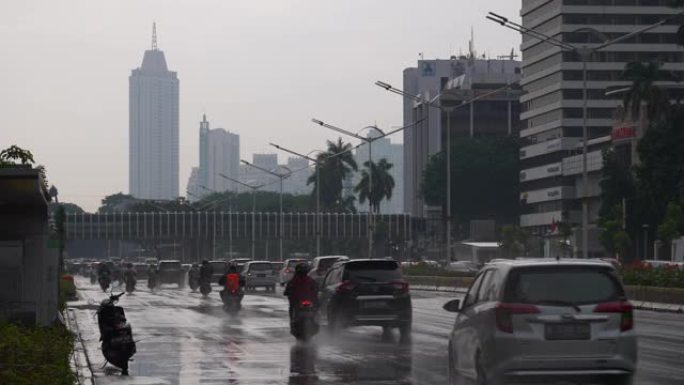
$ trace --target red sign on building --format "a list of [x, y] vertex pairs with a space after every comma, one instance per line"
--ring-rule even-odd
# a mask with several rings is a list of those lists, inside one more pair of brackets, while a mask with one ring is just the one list
[[616, 127], [612, 129], [611, 136], [613, 141], [620, 140], [628, 139], [636, 137], [636, 131], [635, 127], [631, 126], [625, 126], [623, 127]]

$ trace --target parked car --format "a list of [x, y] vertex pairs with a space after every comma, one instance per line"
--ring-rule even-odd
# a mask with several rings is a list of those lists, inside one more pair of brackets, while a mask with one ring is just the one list
[[225, 275], [228, 269], [228, 263], [222, 260], [216, 260], [212, 261], [208, 261], [211, 266], [213, 271], [212, 278], [212, 282], [217, 283], [220, 278], [224, 275]]
[[250, 261], [245, 264], [243, 268], [242, 273], [245, 279], [245, 290], [253, 290], [259, 287], [264, 287], [267, 291], [271, 291], [275, 292], [276, 286], [276, 273], [272, 263], [267, 261]]
[[185, 273], [182, 269], [181, 261], [176, 260], [163, 260], [158, 263], [157, 269], [157, 284], [178, 284], [179, 289], [183, 287], [185, 282]]
[[295, 268], [298, 264], [303, 263], [308, 264], [308, 261], [304, 259], [287, 259], [283, 264], [282, 268], [279, 271], [278, 277], [278, 281], [282, 287], [289, 282], [292, 278], [294, 276]]
[[444, 305], [444, 309], [456, 313], [456, 320], [449, 339], [448, 358], [450, 383], [459, 383], [465, 377], [480, 383], [500, 383], [510, 381], [554, 383], [567, 378], [588, 383], [630, 384], [636, 368], [637, 346], [632, 306], [625, 297], [625, 291], [614, 267], [609, 263], [597, 260], [549, 260], [550, 259], [496, 261], [485, 265], [471, 285], [463, 301], [453, 300]]
[[321, 316], [327, 321], [328, 328], [333, 333], [343, 327], [368, 325], [373, 326], [381, 326], [386, 333], [393, 328], [399, 328], [402, 340], [407, 340], [410, 336], [412, 320], [412, 305], [408, 282], [403, 279], [400, 265], [397, 261], [364, 259], [338, 262], [331, 267], [325, 277], [321, 286], [319, 295]]
[[338, 261], [349, 260], [349, 258], [345, 256], [321, 256], [313, 259], [309, 276], [313, 278], [320, 286], [326, 274], [330, 267]]

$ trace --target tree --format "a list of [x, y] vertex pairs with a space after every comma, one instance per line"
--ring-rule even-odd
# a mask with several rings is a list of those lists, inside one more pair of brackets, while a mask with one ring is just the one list
[[[684, 223], [684, 219], [682, 213], [682, 208], [677, 202], [669, 202], [667, 206], [665, 217], [662, 223], [658, 226], [657, 231], [659, 239], [667, 245], [671, 244], [672, 240], [679, 238], [681, 235], [682, 227]], [[669, 248], [665, 249], [669, 251]]]
[[622, 205], [615, 205], [612, 209], [610, 215], [603, 218], [598, 222], [603, 231], [600, 236], [600, 240], [605, 249], [613, 255], [620, 256], [624, 254], [631, 244], [631, 239], [624, 229], [622, 215]]
[[636, 62], [632, 62], [627, 64], [621, 78], [632, 82], [629, 91], [624, 95], [623, 104], [625, 110], [631, 114], [632, 120], [637, 120], [640, 116], [641, 105], [646, 103], [646, 110], [648, 119], [652, 121], [667, 115], [670, 104], [668, 93], [664, 88], [654, 85], [658, 81], [673, 81], [677, 79], [673, 73], [661, 70], [662, 64], [651, 62], [646, 63]]
[[102, 199], [100, 208], [98, 210], [99, 213], [103, 213], [108, 212], [108, 213], [120, 211], [125, 211], [127, 205], [135, 202], [137, 200], [132, 196], [121, 192], [107, 196], [103, 199]]
[[633, 198], [636, 193], [635, 182], [632, 170], [626, 165], [620, 162], [614, 150], [610, 149], [603, 153], [603, 161], [602, 178], [600, 182], [601, 192], [601, 208], [599, 214], [601, 218], [611, 217], [614, 206], [622, 203], [624, 199]]
[[[505, 223], [511, 223], [517, 220], [519, 201], [519, 144], [515, 138], [483, 138], [479, 139], [461, 138], [452, 141], [451, 155], [452, 191], [451, 199], [452, 213], [462, 224], [474, 219], [495, 219]], [[423, 175], [422, 193], [428, 204], [445, 206], [446, 198], [446, 164], [444, 152], [432, 157]]]
[[34, 159], [32, 153], [28, 150], [23, 149], [15, 145], [13, 145], [8, 148], [0, 151], [0, 165], [15, 165], [18, 160], [22, 166], [31, 165], [34, 163]]
[[[314, 188], [311, 195], [315, 197], [319, 188], [322, 207], [329, 210], [337, 210], [348, 211], [350, 201], [343, 196], [344, 181], [352, 172], [357, 171], [358, 167], [351, 151], [353, 147], [350, 143], [346, 143], [339, 137], [337, 142], [327, 141], [327, 151], [319, 154], [317, 158], [319, 165], [312, 176], [308, 179], [307, 184], [314, 184]], [[321, 186], [317, 186], [317, 178], [316, 173], [320, 173], [320, 182]]]
[[511, 225], [502, 226], [501, 233], [501, 241], [499, 244], [507, 257], [512, 258], [516, 258], [526, 254], [527, 244], [529, 234], [519, 227]]
[[[368, 199], [371, 210], [378, 214], [380, 210], [380, 204], [383, 199], [390, 200], [395, 186], [395, 182], [389, 170], [394, 166], [384, 158], [377, 163], [364, 162], [365, 169], [362, 172], [361, 179], [354, 189], [355, 192], [359, 194], [359, 202], [363, 203]], [[370, 191], [369, 172], [372, 172], [372, 191]]]

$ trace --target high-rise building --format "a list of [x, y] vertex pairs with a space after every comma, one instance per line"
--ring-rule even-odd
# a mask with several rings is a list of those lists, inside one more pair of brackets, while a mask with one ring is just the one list
[[[427, 216], [428, 211], [420, 190], [422, 175], [431, 157], [444, 149], [444, 139], [448, 122], [450, 125], [452, 137], [475, 137], [516, 134], [518, 128], [520, 91], [513, 85], [508, 89], [470, 103], [470, 100], [514, 84], [520, 79], [521, 63], [511, 56], [499, 59], [478, 58], [471, 45], [471, 52], [466, 56], [454, 57], [448, 60], [419, 60], [417, 68], [408, 68], [404, 70], [404, 91], [410, 94], [419, 96], [425, 101], [430, 101], [431, 105], [408, 98], [404, 98], [404, 125], [407, 126], [420, 121], [417, 125], [404, 131], [403, 188], [404, 211], [415, 216]], [[433, 106], [454, 107], [464, 103], [469, 103], [467, 108], [460, 108], [448, 113]]]
[[[383, 200], [380, 204], [380, 212], [383, 214], [400, 214], [404, 212], [404, 204], [403, 199], [404, 195], [403, 186], [404, 169], [403, 160], [404, 153], [402, 144], [391, 143], [390, 139], [386, 137], [374, 141], [372, 145], [372, 159], [376, 165], [381, 159], [386, 159], [392, 166], [389, 172], [393, 178], [395, 183], [395, 187], [390, 200]], [[367, 162], [369, 157], [367, 144], [362, 144], [355, 152], [355, 159], [360, 170], [352, 176], [353, 186], [357, 185], [361, 179], [361, 173], [365, 168], [363, 163]], [[363, 212], [369, 211], [368, 201], [362, 204], [358, 201], [358, 194], [356, 194], [357, 199], [355, 203], [358, 211]], [[378, 134], [371, 131], [367, 136], [371, 137]]]
[[138, 199], [175, 199], [179, 194], [179, 82], [176, 72], [168, 70], [164, 53], [157, 48], [156, 29], [153, 25], [152, 47], [144, 53], [142, 64], [139, 68], [132, 70], [129, 80], [129, 193]]
[[[251, 185], [256, 185], [263, 186], [259, 191], [276, 192], [280, 192], [280, 186], [277, 177], [253, 167], [246, 165], [242, 165], [240, 169], [242, 174], [240, 179]], [[261, 154], [255, 153], [252, 157], [252, 164], [266, 170], [276, 173], [284, 173], [287, 171], [279, 169], [277, 154]], [[246, 191], [244, 188], [240, 191]]]
[[[522, 140], [520, 173], [522, 210], [520, 225], [539, 236], [549, 236], [555, 223], [564, 222], [575, 228], [576, 237], [573, 243], [576, 255], [581, 255], [578, 227], [581, 223], [581, 200], [584, 189], [582, 176], [583, 120], [583, 63], [576, 54], [523, 34], [523, 97], [524, 111], [521, 115], [523, 126], [519, 134]], [[677, 20], [673, 20], [664, 25], [595, 52], [586, 64], [588, 148], [586, 197], [589, 209], [589, 224], [588, 251], [590, 255], [600, 255], [602, 251], [598, 238], [599, 232], [597, 221], [600, 204], [600, 185], [602, 162], [602, 150], [609, 145], [615, 110], [621, 103], [621, 94], [606, 95], [607, 90], [626, 86], [630, 83], [620, 79], [627, 62], [663, 62], [665, 70], [684, 71], [684, 50], [676, 45]], [[545, 1], [523, 0], [521, 14], [524, 27], [534, 29], [573, 45], [595, 47], [605, 39], [613, 39], [665, 19], [678, 11], [670, 7], [671, 0], [596, 1], [562, 0]]]
[[224, 192], [228, 190], [233, 191], [237, 191], [237, 187], [235, 183], [222, 177], [221, 174], [233, 179], [239, 179], [240, 149], [240, 136], [232, 133], [221, 128], [211, 129], [210, 124], [205, 115], [203, 115], [203, 119], [200, 123], [200, 162], [198, 180], [204, 195], [212, 191]]
[[202, 196], [203, 192], [200, 187], [199, 176], [199, 167], [193, 167], [189, 176], [186, 189], [187, 199], [192, 202], [198, 201]]
[[306, 159], [298, 157], [289, 157], [286, 166], [293, 173], [284, 183], [284, 192], [295, 195], [311, 194], [313, 188], [313, 184], [307, 186], [307, 181], [314, 171], [310, 166], [309, 161]]

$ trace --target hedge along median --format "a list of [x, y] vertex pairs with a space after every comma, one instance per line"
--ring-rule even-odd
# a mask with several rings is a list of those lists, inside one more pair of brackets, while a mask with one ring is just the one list
[[[680, 305], [684, 305], [684, 289], [680, 288], [660, 287], [626, 285], [625, 288], [628, 298], [633, 301], [638, 301]], [[411, 285], [431, 290], [441, 290], [448, 291], [460, 289], [465, 290], [468, 288], [474, 279], [474, 277], [454, 277], [432, 276], [406, 276]]]

